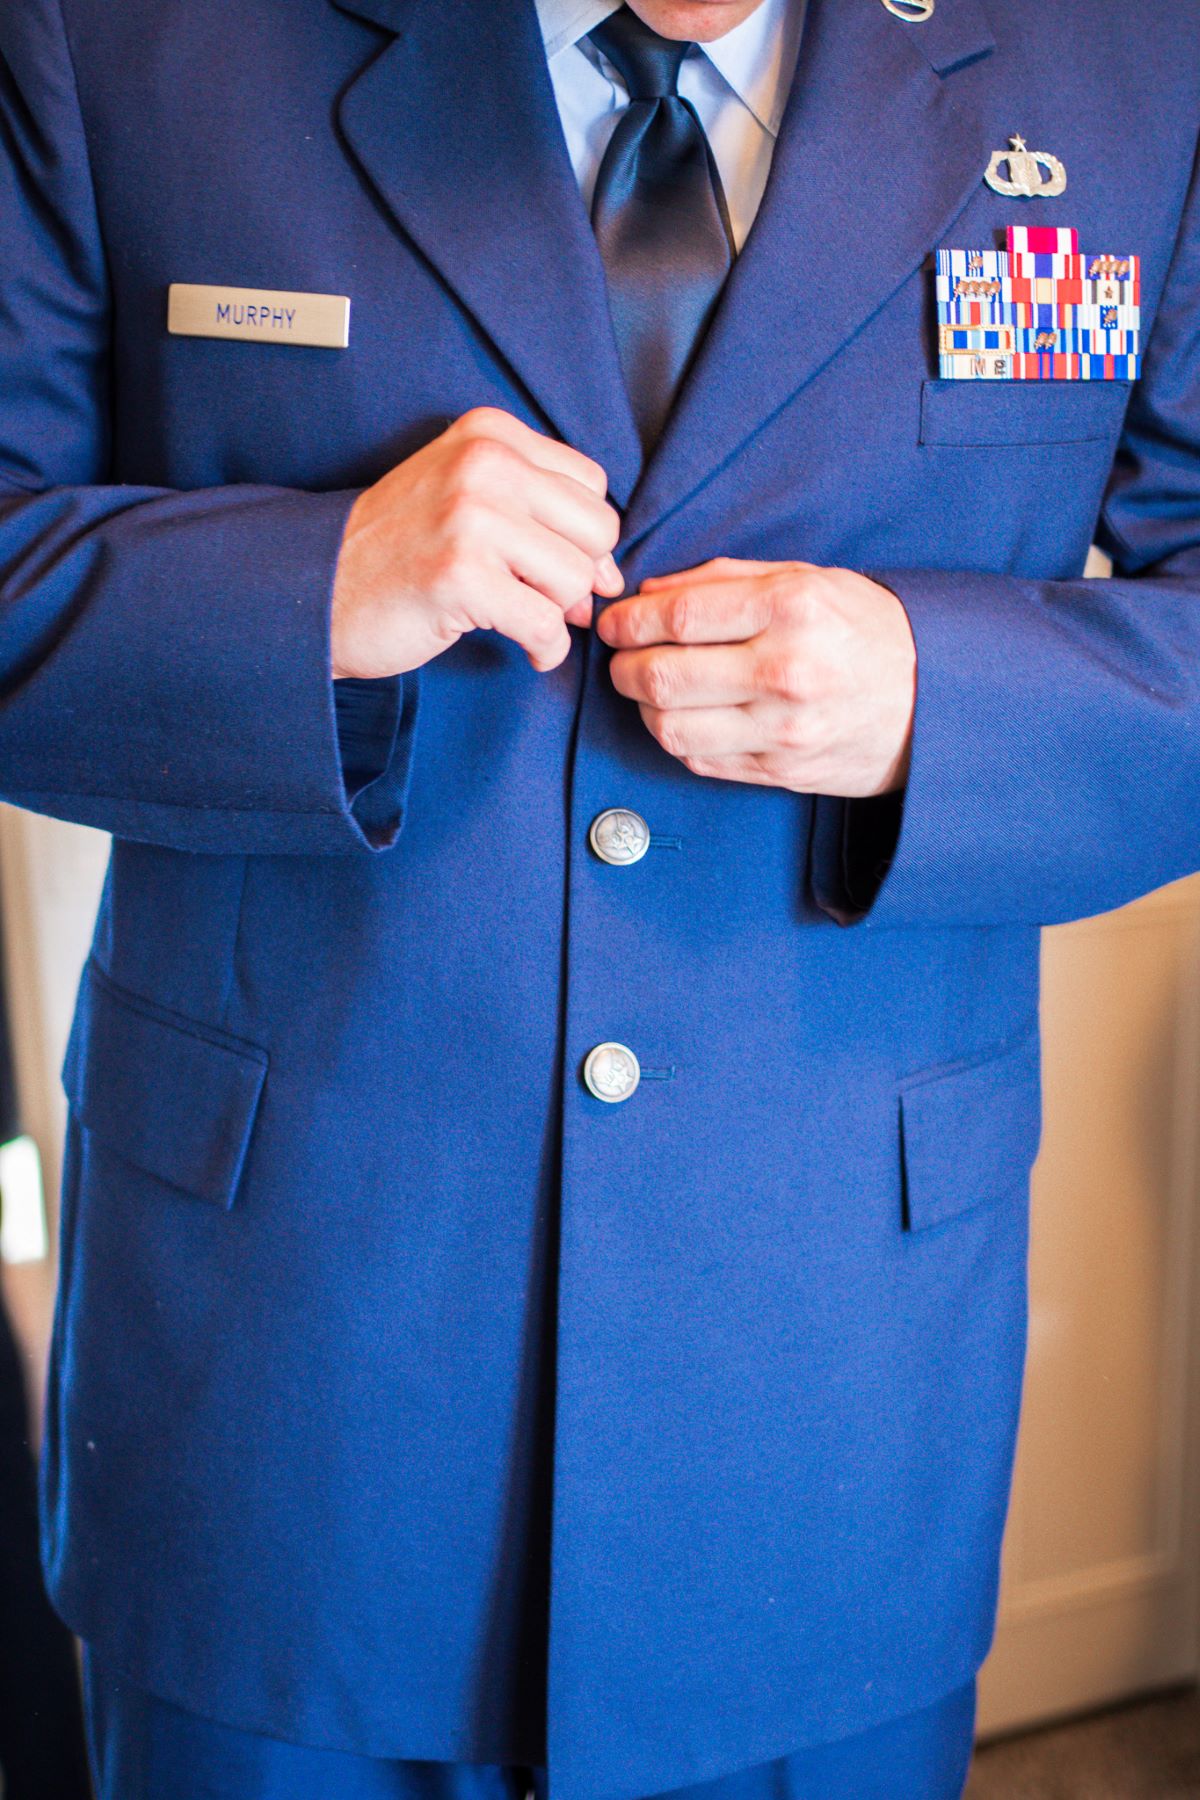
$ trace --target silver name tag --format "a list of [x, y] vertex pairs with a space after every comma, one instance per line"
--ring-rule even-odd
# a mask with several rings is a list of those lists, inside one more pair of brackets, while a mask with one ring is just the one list
[[169, 334], [341, 349], [348, 347], [350, 300], [345, 296], [205, 285], [171, 284], [168, 291], [168, 330]]

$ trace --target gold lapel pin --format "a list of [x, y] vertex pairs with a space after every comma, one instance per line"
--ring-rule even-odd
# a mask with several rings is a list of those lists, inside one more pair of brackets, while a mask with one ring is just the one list
[[[1007, 197], [1056, 197], [1065, 191], [1067, 184], [1066, 168], [1059, 159], [1043, 152], [1030, 152], [1023, 137], [1017, 135], [1010, 138], [1010, 149], [993, 154], [984, 178], [994, 192]], [[1007, 178], [1001, 176], [1000, 171], [1005, 164], [1008, 168]], [[1043, 165], [1048, 174], [1041, 174]]]

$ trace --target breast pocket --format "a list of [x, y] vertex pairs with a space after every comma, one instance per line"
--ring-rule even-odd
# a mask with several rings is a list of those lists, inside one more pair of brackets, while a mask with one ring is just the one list
[[904, 1227], [915, 1232], [939, 1225], [990, 1200], [1023, 1196], [1039, 1146], [1041, 1127], [1040, 1050], [1037, 1021], [1017, 1040], [986, 1056], [917, 1075], [901, 1084], [900, 1103]]
[[919, 443], [929, 446], [985, 447], [1101, 443], [1115, 444], [1133, 386], [1126, 382], [953, 380], [927, 380], [922, 387]]

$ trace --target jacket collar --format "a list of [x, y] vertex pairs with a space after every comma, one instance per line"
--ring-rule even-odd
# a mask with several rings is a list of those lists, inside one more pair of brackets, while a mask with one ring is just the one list
[[956, 94], [957, 71], [991, 53], [995, 43], [976, 0], [946, 0], [920, 25], [897, 19], [877, 0], [810, 0], [799, 61], [762, 205], [723, 295], [712, 326], [633, 500], [625, 531], [630, 546], [696, 490], [834, 357], [924, 261], [980, 185], [990, 153], [985, 120]]
[[563, 140], [534, 0], [331, 0], [392, 35], [340, 98], [339, 114], [346, 142], [400, 225], [485, 330], [551, 428], [607, 468], [613, 499], [626, 513], [627, 550], [684, 501], [832, 359], [924, 260], [979, 186], [991, 146], [983, 118], [956, 94], [959, 71], [995, 49], [980, 0], [945, 0], [924, 24], [902, 22], [878, 0], [809, 0], [804, 36], [764, 201], [670, 421], [645, 470], [613, 335], [603, 269]]
[[641, 447], [624, 383], [609, 312], [604, 272], [563, 138], [533, 0], [334, 0], [340, 9], [365, 18], [394, 34], [339, 98], [339, 119], [345, 141], [398, 223], [486, 332], [551, 430], [605, 466], [616, 503], [627, 502], [641, 465]]

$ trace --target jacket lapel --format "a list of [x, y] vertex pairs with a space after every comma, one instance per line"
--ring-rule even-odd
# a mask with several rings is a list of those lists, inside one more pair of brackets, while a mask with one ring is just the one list
[[621, 372], [608, 306], [603, 269], [564, 142], [533, 0], [334, 0], [341, 10], [369, 19], [394, 35], [342, 94], [338, 115], [346, 142], [398, 223], [482, 327], [552, 429], [605, 467], [616, 503], [626, 504], [641, 466], [641, 448]]
[[943, 0], [927, 23], [903, 23], [876, 0], [809, 0], [799, 63], [762, 206], [728, 282], [712, 327], [634, 497], [626, 523], [627, 548], [678, 505], [829, 361], [924, 260], [982, 180], [991, 148], [981, 119], [955, 103], [954, 72], [995, 48], [977, 0]]

